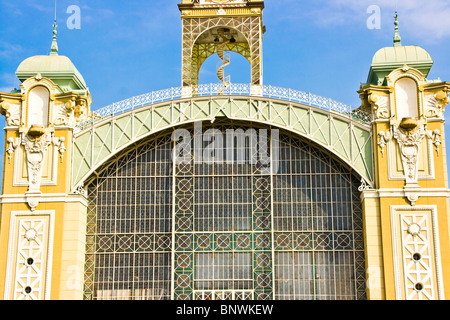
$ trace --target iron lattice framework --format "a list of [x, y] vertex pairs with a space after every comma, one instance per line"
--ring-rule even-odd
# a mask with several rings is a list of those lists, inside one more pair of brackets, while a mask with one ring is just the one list
[[[261, 299], [365, 299], [365, 266], [361, 204], [359, 198], [359, 181], [349, 169], [313, 145], [286, 131], [279, 134], [279, 156], [275, 158], [273, 149], [270, 155], [271, 165], [277, 164], [277, 172], [261, 171], [261, 163], [195, 163], [195, 152], [191, 163], [171, 161], [174, 157], [174, 143], [167, 131], [142, 143], [101, 171], [87, 187], [89, 202], [85, 283], [85, 299], [234, 299], [238, 300]], [[241, 129], [247, 132], [258, 132], [259, 127], [225, 121], [210, 126], [224, 134], [229, 130]], [[250, 152], [250, 144], [244, 144], [245, 152]], [[187, 127], [193, 137], [199, 133]], [[266, 143], [274, 144], [273, 138]]]
[[217, 51], [217, 49], [214, 43], [206, 44], [197, 43], [197, 39], [205, 32], [217, 27], [222, 27], [231, 28], [241, 33], [248, 41], [227, 45], [227, 49], [238, 53], [242, 55], [250, 62], [251, 68], [251, 83], [254, 85], [262, 85], [262, 28], [262, 20], [261, 16], [246, 16], [238, 17], [219, 17], [197, 18], [182, 18], [182, 86], [186, 87], [198, 85], [200, 67], [206, 59]]
[[249, 85], [235, 86], [228, 87], [224, 96], [211, 96], [220, 86], [209, 86], [199, 86], [201, 97], [174, 100], [182, 89], [165, 90], [126, 100], [98, 111], [102, 118], [85, 122], [78, 127], [75, 135], [74, 154], [74, 162], [78, 164], [73, 170], [73, 191], [84, 183], [89, 176], [106, 163], [112, 161], [125, 149], [152, 134], [177, 126], [198, 121], [216, 121], [222, 117], [235, 121], [251, 121], [285, 129], [305, 137], [332, 152], [357, 171], [365, 180], [367, 184], [372, 185], [373, 177], [372, 133], [371, 126], [366, 123], [369, 116], [364, 113], [354, 112], [351, 107], [330, 99], [295, 90], [264, 86], [264, 97], [248, 96]]

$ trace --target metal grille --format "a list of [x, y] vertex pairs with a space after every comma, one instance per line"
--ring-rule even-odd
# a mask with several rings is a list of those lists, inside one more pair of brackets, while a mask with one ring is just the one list
[[[89, 202], [85, 299], [294, 299], [365, 299], [365, 265], [361, 206], [358, 191], [359, 179], [353, 176], [349, 169], [312, 145], [284, 131], [276, 141], [268, 139], [266, 147], [278, 143], [277, 156], [270, 150], [271, 165], [278, 169], [274, 172], [263, 171], [261, 162], [238, 161], [177, 163], [173, 161], [175, 144], [169, 134], [159, 136], [136, 147], [100, 173], [88, 186]], [[223, 144], [224, 154], [235, 155], [238, 148], [243, 148], [248, 156], [252, 151], [250, 142], [259, 129], [255, 126], [223, 125], [219, 123], [211, 126], [224, 136], [231, 130], [247, 132], [247, 143], [229, 146], [225, 137]], [[188, 128], [194, 140], [198, 132]], [[197, 154], [192, 149], [193, 161]], [[206, 151], [208, 143], [203, 143]]]

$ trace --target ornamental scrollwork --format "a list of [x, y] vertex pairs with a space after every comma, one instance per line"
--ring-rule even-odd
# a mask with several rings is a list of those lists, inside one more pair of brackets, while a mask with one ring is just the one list
[[442, 91], [439, 92], [433, 95], [429, 96], [428, 100], [426, 104], [425, 112], [425, 116], [428, 118], [443, 118], [444, 116], [445, 108], [448, 104], [450, 101], [450, 99], [448, 95], [448, 92]]

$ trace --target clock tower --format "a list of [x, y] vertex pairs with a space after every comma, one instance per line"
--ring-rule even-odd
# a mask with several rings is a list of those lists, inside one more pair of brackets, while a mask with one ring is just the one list
[[226, 87], [230, 83], [224, 71], [224, 67], [230, 62], [226, 52], [232, 51], [240, 54], [248, 60], [251, 66], [251, 81], [253, 94], [259, 92], [263, 83], [262, 60], [262, 42], [265, 29], [262, 16], [264, 7], [264, 1], [248, 0], [182, 0], [181, 4], [178, 5], [181, 13], [182, 23], [182, 78], [183, 94], [188, 95], [194, 94], [199, 81], [199, 72], [203, 63], [212, 55], [217, 53], [223, 63], [218, 68], [217, 73], [218, 77]]

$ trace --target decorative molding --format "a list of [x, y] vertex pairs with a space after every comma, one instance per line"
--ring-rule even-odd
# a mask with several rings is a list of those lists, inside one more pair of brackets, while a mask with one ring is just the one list
[[399, 147], [404, 170], [405, 174], [406, 184], [407, 187], [412, 186], [418, 186], [418, 160], [420, 145], [421, 142], [427, 133], [423, 126], [419, 126], [415, 132], [410, 132], [403, 129], [394, 125], [392, 126], [393, 130], [393, 137], [397, 140]]
[[41, 137], [31, 137], [25, 134], [22, 134], [21, 142], [25, 149], [27, 158], [27, 163], [29, 178], [29, 191], [37, 191], [40, 189], [41, 175], [45, 154], [48, 148], [52, 141], [51, 134], [47, 133], [42, 135]]
[[[389, 180], [406, 180], [405, 174], [396, 175], [393, 168], [395, 167], [396, 163], [395, 150], [397, 147], [394, 142], [392, 138], [392, 134], [393, 133], [389, 132], [390, 139], [387, 142], [387, 154], [389, 166], [388, 164], [388, 170]], [[426, 151], [428, 159], [428, 167], [427, 165], [428, 174], [419, 174], [418, 178], [419, 181], [424, 180], [435, 180], [435, 172], [433, 150], [433, 146], [431, 136], [429, 131], [427, 129], [426, 134], [427, 141], [426, 144]]]
[[361, 192], [365, 191], [370, 190], [370, 185], [368, 185], [365, 179], [362, 179], [361, 182], [361, 186], [357, 189]]
[[[72, 203], [81, 203], [86, 206], [88, 205], [84, 196], [75, 193], [70, 195], [66, 194], [43, 194], [39, 198], [39, 203], [53, 203], [57, 202]], [[27, 196], [22, 194], [23, 195], [4, 195], [0, 196], [0, 203], [9, 203], [7, 204], [23, 203], [27, 202]]]
[[50, 300], [52, 262], [53, 258], [53, 247], [55, 211], [36, 211], [32, 213], [25, 211], [16, 212], [12, 211], [11, 217], [5, 287], [5, 300]]
[[70, 101], [63, 104], [59, 104], [56, 108], [56, 113], [54, 123], [57, 126], [71, 126], [75, 125], [74, 117], [73, 113], [74, 107], [74, 102]]
[[52, 143], [52, 138], [50, 133], [45, 133], [39, 137], [31, 137], [25, 134], [22, 134], [21, 142], [25, 149], [26, 155], [26, 161], [28, 172], [28, 190], [26, 194], [28, 204], [31, 210], [34, 211], [38, 204], [41, 193], [40, 189], [42, 176], [42, 171], [46, 153], [50, 144]]
[[426, 118], [436, 118], [443, 119], [444, 117], [445, 107], [449, 104], [450, 100], [449, 95], [448, 97], [448, 92], [444, 91], [439, 91], [438, 93], [425, 96], [426, 101], [425, 104], [425, 110], [424, 114]]
[[[367, 190], [362, 194], [362, 198], [400, 198], [407, 197], [404, 189], [379, 189], [377, 190]], [[441, 197], [450, 198], [450, 189], [437, 189], [421, 189], [419, 194], [423, 197]]]
[[391, 140], [391, 136], [390, 132], [385, 133], [384, 131], [380, 131], [378, 135], [379, 139], [379, 140], [378, 144], [381, 149], [382, 157], [384, 157], [384, 149], [389, 141]]
[[395, 292], [397, 300], [430, 300], [445, 299], [443, 285], [441, 259], [437, 213], [437, 206], [417, 206], [412, 208], [408, 206], [391, 206], [392, 239], [393, 243], [394, 270]]
[[372, 93], [371, 95], [370, 93], [368, 100], [372, 107], [374, 115], [375, 115], [375, 120], [382, 119], [389, 119], [390, 117], [389, 102], [389, 97], [387, 96], [382, 96]]
[[0, 104], [0, 113], [5, 116], [5, 118], [7, 126], [19, 126], [20, 124], [21, 110], [21, 105], [19, 104], [13, 104], [4, 102]]
[[10, 165], [11, 161], [12, 155], [20, 144], [20, 139], [13, 140], [15, 139], [13, 138], [8, 138], [7, 143], [8, 141], [8, 147], [6, 150], [6, 151], [8, 154], [8, 159]]
[[436, 149], [437, 154], [438, 158], [440, 154], [440, 150], [439, 148], [442, 143], [440, 139], [440, 137], [441, 135], [439, 130], [437, 129], [435, 130], [434, 130], [432, 134], [433, 144], [434, 145]]
[[65, 141], [65, 137], [61, 137], [58, 139], [59, 138], [55, 138], [53, 139], [53, 143], [58, 149], [58, 151], [60, 155], [60, 160], [62, 164], [63, 162], [64, 153], [67, 151], [65, 150], [67, 150], [64, 143]]
[[82, 196], [87, 198], [87, 192], [84, 187], [84, 184], [82, 184], [78, 186], [74, 192], [74, 194], [77, 194], [82, 195]]

